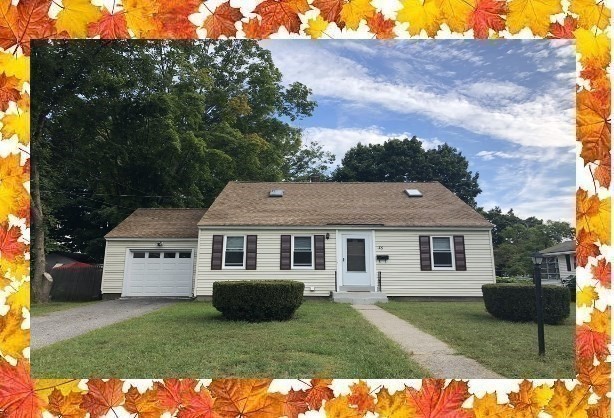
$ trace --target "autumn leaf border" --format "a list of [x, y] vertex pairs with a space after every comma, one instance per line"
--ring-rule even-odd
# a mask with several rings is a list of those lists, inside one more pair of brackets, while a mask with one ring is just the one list
[[[610, 417], [611, 335], [611, 192], [610, 11], [603, 0], [540, 0], [538, 9], [532, 7], [537, 0], [382, 0], [375, 2], [368, 0], [188, 0], [179, 2], [148, 0], [105, 1], [103, 7], [83, 0], [0, 0], [0, 318], [0, 415], [4, 417], [41, 417], [44, 411], [56, 417], [96, 417], [108, 414], [153, 417], [166, 413], [182, 417], [213, 417], [238, 416], [254, 417], [297, 416], [308, 411], [318, 411], [322, 416], [357, 417], [370, 413], [382, 416], [535, 416], [542, 412], [557, 416]], [[577, 162], [577, 290], [581, 295], [576, 322], [576, 379], [562, 380], [331, 380], [231, 379], [213, 380], [173, 379], [157, 380], [79, 379], [32, 380], [29, 362], [29, 91], [29, 41], [36, 38], [106, 38], [315, 38], [332, 39], [355, 38], [371, 39], [416, 38], [503, 38], [575, 39], [578, 62], [576, 93]], [[531, 16], [525, 10], [540, 10]]]

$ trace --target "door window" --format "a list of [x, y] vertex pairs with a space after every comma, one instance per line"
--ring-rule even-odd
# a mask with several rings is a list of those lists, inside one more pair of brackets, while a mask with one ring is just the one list
[[347, 258], [346, 263], [348, 272], [365, 272], [366, 270], [365, 243], [365, 239], [355, 238], [347, 238], [346, 245], [347, 254], [346, 257]]

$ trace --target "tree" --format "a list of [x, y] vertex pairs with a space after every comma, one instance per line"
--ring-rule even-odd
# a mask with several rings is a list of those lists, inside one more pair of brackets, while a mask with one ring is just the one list
[[286, 180], [293, 181], [303, 181], [308, 179], [312, 175], [318, 175], [322, 177], [326, 177], [326, 173], [335, 160], [335, 155], [323, 149], [323, 147], [318, 141], [312, 141], [305, 144], [297, 153], [290, 155], [286, 161], [288, 167], [286, 170]]
[[[32, 171], [33, 287], [35, 298], [42, 303], [48, 299], [49, 283], [43, 279], [45, 246], [85, 252], [98, 259], [102, 258], [105, 234], [137, 207], [207, 207], [229, 180], [276, 181], [296, 175], [302, 162], [292, 160], [292, 155], [310, 152], [311, 148], [302, 146], [301, 131], [289, 123], [310, 115], [316, 104], [310, 98], [310, 90], [299, 82], [285, 86], [269, 52], [253, 41], [69, 41], [56, 40], [37, 44], [32, 53], [32, 80], [38, 87], [33, 90], [32, 105], [34, 119]], [[316, 166], [321, 155], [316, 153], [309, 164]]]
[[337, 181], [394, 182], [417, 182], [436, 181], [440, 182], [468, 204], [475, 207], [477, 195], [481, 192], [478, 183], [479, 173], [474, 174], [468, 170], [468, 161], [457, 149], [446, 144], [438, 146], [436, 149], [426, 150], [422, 147], [422, 143], [415, 136], [410, 139], [389, 139], [383, 144], [369, 144], [365, 146], [360, 143], [348, 151], [342, 160], [341, 166], [337, 168], [333, 174], [333, 180]]

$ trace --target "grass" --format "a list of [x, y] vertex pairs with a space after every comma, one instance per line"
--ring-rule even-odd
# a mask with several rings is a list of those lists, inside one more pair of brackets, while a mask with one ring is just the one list
[[64, 310], [84, 305], [84, 304], [95, 303], [96, 301], [92, 302], [50, 302], [43, 304], [31, 303], [30, 310], [30, 316], [42, 316], [47, 314], [53, 312]]
[[545, 325], [545, 337], [546, 355], [541, 359], [537, 353], [537, 327], [535, 323], [516, 323], [496, 319], [486, 312], [483, 302], [402, 302], [398, 301], [380, 305], [386, 310], [447, 343], [461, 354], [474, 359], [494, 371], [508, 378], [571, 378], [575, 377], [574, 360], [574, 335], [575, 307], [572, 303], [570, 316], [562, 325]]
[[110, 326], [33, 351], [31, 356], [32, 374], [38, 378], [74, 378], [97, 377], [147, 378], [168, 377], [243, 377], [300, 378], [324, 377], [347, 378], [419, 378], [428, 376], [400, 347], [386, 338], [350, 306], [328, 302], [308, 301], [301, 306], [292, 320], [285, 322], [251, 323], [227, 321], [207, 302], [185, 302], [172, 305], [155, 312]]

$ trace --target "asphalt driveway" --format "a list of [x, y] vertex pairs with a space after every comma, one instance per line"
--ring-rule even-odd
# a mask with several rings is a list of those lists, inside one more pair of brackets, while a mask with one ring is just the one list
[[173, 303], [177, 303], [177, 300], [163, 299], [131, 299], [117, 300], [103, 301], [56, 312], [52, 312], [43, 316], [30, 317], [31, 337], [31, 350], [36, 349], [83, 334], [92, 330], [100, 328], [154, 311]]

